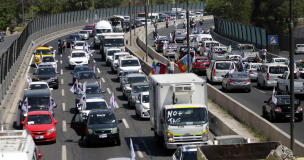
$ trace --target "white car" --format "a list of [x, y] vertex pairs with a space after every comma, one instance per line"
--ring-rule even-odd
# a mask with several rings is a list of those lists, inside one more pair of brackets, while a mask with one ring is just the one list
[[57, 71], [57, 63], [58, 61], [53, 58], [55, 57], [43, 57], [41, 60], [40, 62], [39, 60], [39, 64], [49, 64], [53, 66], [51, 67], [54, 67]]
[[55, 51], [54, 48], [51, 46], [49, 46], [52, 52], [54, 59], [55, 57], [56, 53], [56, 49]]
[[106, 65], [110, 65], [111, 63], [112, 60], [113, 62], [113, 57], [114, 53], [122, 52], [121, 51], [121, 49], [117, 48], [109, 48], [108, 50], [107, 48], [105, 55], [102, 55], [102, 58], [106, 61]]
[[141, 118], [139, 119], [146, 118], [150, 118], [150, 114], [149, 97], [149, 92], [143, 92], [138, 95], [138, 100], [136, 100], [135, 109], [136, 116], [138, 116]]
[[28, 87], [29, 88], [24, 90], [30, 90], [45, 89], [49, 89], [50, 91], [54, 89], [49, 87], [47, 82], [41, 82], [37, 81], [39, 82], [31, 82]]
[[285, 64], [289, 61], [288, 60], [287, 58], [273, 58], [268, 62], [271, 63], [284, 64]]
[[270, 63], [264, 63], [266, 64], [262, 64], [257, 70], [258, 73], [257, 78], [257, 85], [258, 87], [262, 86], [266, 89], [268, 87], [275, 87], [277, 86], [278, 76], [282, 76], [285, 71], [289, 71], [289, 69], [287, 65], [276, 64]]
[[197, 17], [201, 17], [202, 13], [200, 12], [196, 12], [195, 15]]
[[88, 45], [86, 41], [76, 41], [76, 45], [74, 45], [74, 49], [83, 50], [88, 51], [90, 46]]
[[258, 76], [257, 69], [263, 64], [261, 63], [247, 63], [246, 66], [246, 70], [247, 70], [249, 74], [249, 78], [252, 80], [257, 80], [257, 74]]
[[78, 33], [81, 39], [83, 39], [88, 40], [90, 35], [90, 33], [86, 30], [80, 30], [82, 31], [78, 31], [80, 32]]
[[85, 105], [81, 105], [77, 106], [77, 108], [80, 114], [85, 115], [83, 116], [87, 116], [91, 110], [96, 109], [108, 109], [108, 106], [105, 100], [103, 99], [95, 98], [93, 99], [86, 99], [86, 103]]
[[193, 13], [191, 13], [190, 15], [189, 13], [189, 18], [191, 18], [191, 19], [196, 17], [197, 16]]
[[129, 56], [120, 57], [117, 64], [118, 68], [117, 69], [117, 78], [119, 79], [120, 74], [125, 70], [128, 69], [126, 70], [130, 69], [135, 70], [140, 70], [141, 72], [141, 65], [139, 59], [136, 57], [131, 55], [127, 55]]
[[113, 58], [113, 60], [111, 62], [111, 69], [112, 73], [116, 72], [117, 70], [117, 65], [119, 57], [121, 57], [129, 55], [131, 55], [127, 52], [117, 52], [119, 53], [114, 53]]
[[296, 44], [296, 47], [294, 51], [295, 55], [299, 54], [303, 54], [304, 52], [304, 44]]
[[69, 57], [68, 55], [69, 61], [69, 68], [72, 69], [76, 66], [79, 65], [87, 65], [89, 64], [89, 60], [88, 59], [85, 51], [81, 50], [73, 50], [70, 55]]
[[207, 77], [207, 81], [210, 81], [211, 85], [212, 84], [216, 82], [222, 82], [223, 78], [230, 70], [229, 69], [232, 62], [232, 68], [234, 71], [238, 71], [236, 69], [236, 65], [232, 60], [226, 59], [228, 60], [212, 60], [209, 66], [209, 67], [206, 72]]

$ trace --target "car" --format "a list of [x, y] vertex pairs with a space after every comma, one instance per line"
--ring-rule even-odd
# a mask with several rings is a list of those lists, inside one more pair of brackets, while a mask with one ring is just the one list
[[[100, 88], [99, 84], [93, 83], [88, 83], [86, 86], [86, 92], [85, 90], [86, 96], [86, 98], [89, 99], [104, 99], [103, 93], [105, 93], [105, 91]], [[82, 98], [83, 93], [80, 89], [75, 92], [76, 96], [76, 100], [75, 98], [76, 104], [79, 103], [81, 96]]]
[[130, 31], [130, 21], [129, 20], [125, 20], [124, 23], [126, 27], [126, 32]]
[[118, 65], [118, 61], [120, 57], [122, 57], [130, 55], [128, 52], [117, 52], [119, 53], [114, 53], [113, 56], [113, 60], [111, 62], [111, 69], [112, 73], [115, 73], [117, 70], [118, 66], [116, 65]]
[[78, 72], [78, 76], [77, 78], [78, 82], [78, 86], [80, 86], [85, 82], [87, 82], [87, 84], [92, 83], [99, 84], [98, 79], [99, 81], [100, 77], [96, 77], [96, 74], [92, 71], [80, 71], [82, 72]]
[[140, 20], [136, 20], [135, 23], [136, 28], [137, 27], [141, 27], [143, 25], [141, 21]]
[[24, 90], [30, 90], [45, 89], [50, 91], [50, 92], [54, 89], [49, 87], [47, 82], [31, 82], [28, 86], [28, 88]]
[[106, 65], [110, 65], [112, 60], [113, 60], [113, 56], [115, 52], [116, 53], [121, 52], [121, 49], [113, 47], [114, 48], [110, 48], [106, 50], [106, 53], [102, 53], [102, 59], [106, 61]]
[[184, 13], [179, 13], [177, 18], [180, 19], [184, 19], [186, 16], [186, 14]]
[[51, 67], [54, 67], [57, 71], [57, 63], [58, 61], [53, 58], [55, 57], [46, 56], [45, 58], [44, 55], [39, 63], [49, 64], [53, 66]]
[[209, 52], [210, 52], [211, 58], [212, 60], [219, 59], [224, 59], [228, 56], [228, 52], [227, 47], [221, 46], [215, 46], [211, 48]]
[[23, 122], [22, 120], [21, 124], [23, 125], [23, 127], [29, 135], [32, 135], [33, 140], [36, 142], [51, 142], [56, 143], [56, 125], [58, 122], [52, 115], [50, 111], [43, 111], [39, 110], [37, 111], [33, 111], [28, 113], [27, 116]]
[[80, 30], [82, 31], [78, 31], [80, 32], [78, 33], [82, 40], [83, 39], [88, 40], [90, 36], [90, 32], [89, 32], [86, 30]]
[[202, 15], [202, 13], [200, 12], [196, 12], [195, 15], [195, 17], [201, 17]]
[[0, 31], [0, 42], [4, 41], [4, 36]]
[[171, 43], [169, 43], [165, 49], [163, 51], [163, 56], [165, 57], [169, 57], [167, 56], [171, 57], [175, 57], [175, 53], [176, 53], [178, 47], [177, 44]]
[[56, 53], [56, 49], [55, 51], [54, 48], [51, 46], [48, 47], [51, 49], [54, 59], [55, 57]]
[[[175, 54], [175, 59], [176, 63], [178, 61], [188, 54], [188, 47], [185, 45], [181, 45], [180, 47], [179, 45]], [[197, 55], [195, 51], [195, 47], [189, 46], [190, 50], [190, 56], [192, 57]]]
[[95, 26], [93, 25], [87, 25], [82, 29], [88, 31], [89, 32], [89, 36], [91, 36], [92, 38], [93, 34], [93, 30], [95, 29]]
[[213, 138], [214, 145], [220, 145], [235, 144], [246, 144], [251, 143], [251, 139], [249, 138], [246, 139], [239, 135], [226, 135], [222, 136], [217, 136]]
[[232, 70], [233, 68], [236, 73], [237, 69], [236, 71], [236, 65], [232, 60], [226, 59], [222, 59], [224, 60], [212, 60], [206, 72], [206, 77], [207, 81], [209, 81], [212, 85], [215, 82], [222, 82], [223, 78], [230, 70], [230, 66], [232, 63]]
[[175, 160], [196, 160], [197, 158], [197, 146], [195, 145], [184, 145], [186, 146], [182, 146], [178, 148], [175, 152], [172, 157]]
[[73, 69], [75, 66], [80, 65], [88, 65], [89, 63], [88, 57], [86, 52], [82, 50], [73, 50], [70, 55], [69, 57], [68, 55], [69, 61], [69, 69]]
[[41, 54], [43, 57], [54, 57], [52, 52], [50, 48], [49, 47], [45, 47], [41, 46], [43, 47], [39, 47], [34, 51], [35, 59], [35, 63], [38, 65], [40, 63], [42, 56], [41, 58]]
[[303, 54], [304, 52], [304, 44], [296, 44], [296, 48], [294, 50], [295, 55], [299, 54]]
[[138, 96], [136, 101], [135, 108], [135, 112], [136, 116], [137, 116], [141, 119], [146, 118], [150, 118], [150, 113], [149, 96], [149, 92], [140, 92]]
[[128, 99], [127, 94], [128, 96], [131, 92], [132, 88], [131, 88], [133, 83], [147, 83], [148, 81], [145, 75], [141, 73], [135, 73], [131, 74], [127, 74], [124, 79], [124, 81], [121, 81], [121, 86], [123, 94], [123, 96], [127, 99]]
[[120, 72], [123, 72], [123, 70], [128, 69], [136, 70], [140, 70], [141, 72], [141, 65], [139, 59], [136, 57], [131, 55], [127, 55], [129, 56], [120, 57], [117, 63], [118, 68], [117, 69], [117, 77], [119, 80], [119, 76]]
[[154, 40], [155, 45], [154, 43], [155, 49], [155, 51], [158, 52], [163, 52], [163, 47], [165, 42], [166, 43], [168, 44], [169, 43], [169, 39], [165, 37], [163, 38], [158, 38], [155, 42]]
[[[216, 41], [212, 41], [208, 40], [207, 41], [203, 41], [201, 45], [199, 51], [200, 49], [200, 55], [207, 56], [208, 56], [208, 53], [212, 47], [220, 46], [220, 43]], [[239, 55], [241, 54], [237, 54], [235, 55]]]
[[59, 85], [59, 82], [57, 74], [54, 67], [41, 67], [36, 69], [34, 74], [35, 76], [36, 77], [31, 80], [34, 82], [36, 81], [47, 82], [50, 87], [56, 89], [58, 89]]
[[257, 78], [257, 86], [259, 87], [261, 86], [265, 88], [265, 89], [268, 87], [276, 87], [277, 85], [278, 76], [281, 76], [285, 71], [289, 71], [289, 69], [287, 65], [276, 64], [270, 63], [264, 63], [266, 64], [262, 64], [257, 70], [258, 73]]
[[238, 60], [243, 59], [241, 55], [230, 55], [228, 54], [225, 59], [230, 59], [234, 61], [240, 61]]
[[232, 90], [244, 90], [248, 92], [251, 92], [251, 78], [250, 80], [249, 75], [243, 72], [229, 72], [223, 77], [222, 82], [222, 87], [223, 91], [225, 88], [226, 92], [230, 92]]
[[87, 120], [82, 117], [81, 114], [75, 114], [72, 119], [70, 128], [71, 127], [75, 131], [78, 136], [85, 136], [86, 138], [86, 145], [87, 147], [94, 143], [115, 142], [116, 145], [120, 146], [121, 144], [119, 123], [123, 123], [121, 119], [116, 119], [114, 112], [111, 111], [107, 109], [102, 109], [104, 110], [93, 110], [88, 114], [87, 119]]
[[77, 79], [78, 73], [78, 72], [85, 71], [90, 71], [90, 70], [89, 66], [75, 66], [73, 72], [70, 73], [73, 74], [73, 82], [74, 84], [76, 77]]
[[[284, 119], [285, 118], [290, 119], [290, 95], [276, 95], [277, 103], [275, 103], [273, 102], [273, 98], [271, 97], [266, 101], [263, 102], [265, 103], [262, 107], [262, 116], [265, 117], [269, 117], [269, 119], [272, 123], [273, 122], [280, 118], [280, 119]], [[295, 111], [294, 115], [297, 120], [299, 122], [303, 120], [303, 109], [301, 106], [301, 101], [298, 99], [294, 99], [294, 111]]]
[[186, 34], [185, 29], [175, 29], [172, 33], [173, 37], [173, 41], [179, 42], [184, 40], [186, 36]]
[[247, 70], [249, 74], [249, 78], [252, 80], [257, 80], [257, 69], [261, 67], [260, 66], [263, 64], [261, 63], [249, 63], [247, 64], [246, 65], [246, 70]]
[[[76, 41], [76, 45], [74, 45], [74, 49], [73, 47], [72, 51], [75, 50], [82, 50], [86, 51], [86, 54], [89, 50], [90, 45], [85, 41]], [[88, 57], [88, 54], [87, 55]]]
[[271, 58], [269, 61], [269, 63], [273, 63], [282, 64], [286, 64], [287, 61], [288, 63], [288, 59], [286, 58]]
[[193, 13], [189, 14], [189, 19], [193, 19], [197, 16]]
[[166, 20], [166, 15], [160, 15], [159, 22], [165, 22]]
[[124, 16], [124, 22], [130, 20], [130, 16]]
[[131, 92], [130, 93], [126, 93], [126, 96], [128, 100], [128, 105], [132, 107], [134, 107], [136, 103], [136, 101], [138, 97], [138, 96], [141, 92], [145, 92], [149, 90], [149, 85], [146, 81], [145, 83], [133, 83], [131, 87], [132, 87], [131, 90]]
[[196, 56], [195, 61], [192, 62], [192, 72], [196, 74], [198, 74], [202, 73], [206, 74], [206, 72], [210, 64], [209, 59], [206, 57], [197, 57]]
[[[128, 74], [139, 73], [143, 73], [141, 71], [137, 70], [129, 69], [125, 69], [124, 71], [119, 74], [120, 82], [120, 84], [122, 80], [123, 81], [124, 80], [126, 75]], [[121, 90], [122, 88], [121, 87], [123, 86], [120, 86]]]
[[87, 98], [86, 101], [85, 105], [82, 104], [78, 105], [78, 109], [77, 107], [78, 112], [84, 116], [88, 116], [89, 112], [93, 110], [100, 109], [108, 109], [108, 106], [105, 100], [106, 99], [100, 98]]
[[296, 68], [299, 68], [299, 71], [303, 71], [304, 65], [304, 61], [301, 59], [297, 60], [295, 60], [296, 64]]
[[76, 38], [76, 41], [80, 41], [81, 40], [81, 36], [80, 38], [79, 34], [70, 34], [69, 37], [65, 38], [68, 40], [66, 40], [67, 44], [67, 47], [70, 48], [70, 45], [73, 45], [75, 41]]

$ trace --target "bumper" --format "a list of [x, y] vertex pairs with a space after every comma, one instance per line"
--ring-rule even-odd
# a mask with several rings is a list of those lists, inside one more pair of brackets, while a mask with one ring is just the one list
[[293, 53], [300, 54], [304, 54], [304, 51], [297, 51], [297, 50]]
[[201, 72], [205, 73], [206, 72], [208, 68], [193, 68], [193, 72], [196, 73], [201, 73]]
[[[290, 118], [290, 112], [274, 112], [274, 116], [275, 118], [279, 118], [283, 119], [286, 118]], [[303, 112], [301, 111], [296, 111], [294, 114], [296, 118], [304, 117], [303, 116]]]
[[196, 142], [184, 142], [174, 143], [170, 143], [166, 142], [165, 144], [168, 149], [176, 149], [181, 146], [188, 145], [208, 145], [208, 141], [204, 142], [200, 141]]
[[53, 88], [54, 86], [58, 87], [59, 85], [58, 81], [51, 81], [53, 82], [49, 82], [48, 84], [50, 88]]
[[[37, 135], [32, 135], [33, 140], [36, 142], [44, 142], [55, 141], [56, 139], [56, 131], [52, 132], [51, 134]], [[43, 139], [38, 139], [37, 140], [38, 136], [43, 136]]]
[[231, 91], [232, 89], [235, 90], [250, 89], [251, 87], [251, 85], [249, 84], [241, 84], [243, 85], [239, 84], [230, 83], [229, 82], [228, 87]]
[[102, 134], [97, 135], [88, 135], [87, 133], [86, 138], [88, 139], [85, 139], [91, 143], [95, 143], [106, 142], [111, 142], [117, 140], [115, 139], [119, 137], [119, 133], [112, 133], [114, 134], [110, 133], [106, 133], [107, 135], [107, 137], [105, 138], [98, 138], [100, 137], [98, 136]]
[[257, 74], [249, 74], [249, 78], [252, 80], [257, 80]]
[[141, 112], [140, 116], [142, 117], [140, 118], [150, 118], [150, 110], [148, 109], [142, 109]]
[[304, 90], [300, 90], [296, 89], [294, 90], [294, 94], [299, 94], [303, 95], [304, 94]]
[[212, 78], [213, 82], [222, 82], [223, 78], [224, 77], [219, 76], [215, 76], [211, 75], [214, 76]]
[[168, 52], [167, 54], [167, 52], [163, 55], [168, 56], [174, 56], [175, 58], [175, 52]]

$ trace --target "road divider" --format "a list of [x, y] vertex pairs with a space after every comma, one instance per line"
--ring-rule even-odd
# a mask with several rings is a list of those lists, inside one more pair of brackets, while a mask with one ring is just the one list
[[63, 86], [64, 83], [64, 79], [61, 79], [61, 83]]

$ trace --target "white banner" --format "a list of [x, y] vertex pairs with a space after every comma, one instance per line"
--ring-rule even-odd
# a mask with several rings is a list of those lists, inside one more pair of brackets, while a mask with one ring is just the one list
[[28, 111], [28, 97], [26, 97], [21, 108], [23, 111], [27, 113]]
[[113, 113], [114, 111], [115, 105], [115, 101], [114, 94], [112, 91], [112, 95], [110, 99], [110, 105], [108, 109], [112, 110]]
[[273, 103], [277, 104], [277, 98], [275, 96], [275, 86], [273, 89], [272, 99]]
[[32, 80], [26, 73], [26, 78], [28, 86], [29, 88], [29, 86], [32, 81]]
[[136, 155], [135, 154], [132, 140], [130, 137], [130, 144], [131, 158], [133, 160], [135, 160]]
[[76, 79], [74, 84], [73, 85], [70, 90], [73, 94], [74, 93], [78, 90], [78, 80]]
[[53, 99], [51, 95], [50, 97], [50, 104], [49, 111], [51, 111], [56, 105], [56, 104]]

